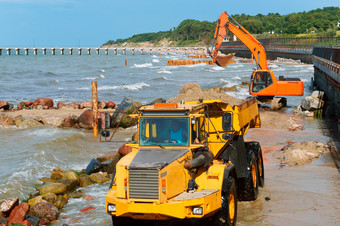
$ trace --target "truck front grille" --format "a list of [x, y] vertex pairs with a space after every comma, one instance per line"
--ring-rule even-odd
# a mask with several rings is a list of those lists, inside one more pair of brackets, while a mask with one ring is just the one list
[[130, 169], [129, 172], [129, 198], [144, 199], [158, 199], [159, 197], [159, 173], [157, 169]]

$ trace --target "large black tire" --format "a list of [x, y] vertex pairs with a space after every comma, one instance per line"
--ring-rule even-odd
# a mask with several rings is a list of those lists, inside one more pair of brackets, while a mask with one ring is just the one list
[[264, 168], [262, 150], [259, 142], [253, 141], [250, 142], [245, 142], [245, 146], [248, 153], [251, 151], [253, 151], [256, 157], [257, 164], [258, 168], [258, 182], [260, 187], [263, 187], [265, 183], [264, 174]]
[[210, 218], [210, 222], [208, 223], [209, 225], [212, 220], [212, 225], [223, 226], [232, 226], [236, 225], [237, 217], [237, 189], [235, 180], [233, 177], [229, 176], [227, 180], [227, 187], [226, 191], [222, 191], [221, 204], [221, 208], [215, 215]]
[[112, 220], [113, 226], [118, 226], [131, 225], [135, 225], [136, 222], [133, 219], [125, 217], [120, 217], [112, 216]]
[[248, 152], [247, 161], [247, 169], [246, 176], [242, 181], [240, 194], [239, 192], [239, 200], [242, 201], [252, 201], [257, 199], [258, 193], [258, 185], [259, 187], [258, 178], [258, 170], [256, 157], [253, 151], [252, 150]]

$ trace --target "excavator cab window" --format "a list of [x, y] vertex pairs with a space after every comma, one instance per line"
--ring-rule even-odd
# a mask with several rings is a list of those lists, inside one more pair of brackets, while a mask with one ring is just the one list
[[270, 73], [266, 71], [260, 71], [258, 72], [254, 72], [253, 79], [252, 93], [253, 92], [258, 92], [269, 86], [274, 83], [273, 82]]

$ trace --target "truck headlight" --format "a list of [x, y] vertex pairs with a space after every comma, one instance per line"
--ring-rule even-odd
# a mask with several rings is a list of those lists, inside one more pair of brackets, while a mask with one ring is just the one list
[[113, 204], [108, 204], [107, 207], [107, 211], [110, 212], [116, 212], [116, 206]]
[[201, 207], [193, 207], [193, 214], [196, 215], [203, 215], [203, 208]]

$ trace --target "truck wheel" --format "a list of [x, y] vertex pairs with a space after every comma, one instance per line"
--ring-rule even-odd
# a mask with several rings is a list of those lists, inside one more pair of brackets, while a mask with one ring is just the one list
[[137, 223], [132, 221], [134, 220], [126, 217], [120, 217], [112, 216], [112, 220], [113, 226], [119, 226], [130, 225], [134, 225], [134, 223]]
[[265, 181], [264, 176], [264, 172], [263, 159], [261, 147], [259, 146], [257, 153], [257, 157], [258, 173], [258, 178], [259, 186], [262, 187], [264, 186]]
[[253, 151], [249, 151], [247, 161], [248, 163], [246, 175], [242, 184], [242, 190], [240, 193], [239, 200], [244, 201], [252, 201], [257, 199], [258, 193], [258, 184], [259, 186], [258, 179], [258, 168], [256, 159], [255, 155]]
[[223, 226], [227, 226], [236, 225], [237, 215], [237, 192], [235, 179], [233, 177], [229, 176], [227, 180], [228, 180], [227, 185], [227, 191], [223, 192], [222, 190], [221, 204], [221, 208], [218, 212], [216, 217], [214, 217], [215, 221], [215, 225]]

